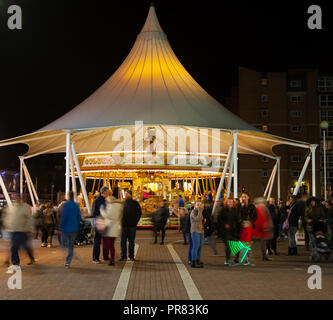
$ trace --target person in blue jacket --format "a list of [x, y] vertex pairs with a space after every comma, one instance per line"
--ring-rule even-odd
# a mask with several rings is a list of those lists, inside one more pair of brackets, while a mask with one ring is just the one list
[[74, 254], [74, 242], [79, 231], [81, 218], [80, 209], [78, 204], [74, 202], [74, 196], [73, 192], [69, 192], [69, 199], [64, 205], [61, 217], [60, 229], [63, 234], [62, 237], [63, 244], [65, 248], [68, 248], [68, 254], [66, 258], [65, 265], [66, 268], [69, 268], [71, 262]]
[[180, 194], [179, 196], [179, 202], [178, 200], [179, 208], [180, 208], [184, 207], [185, 203], [184, 204], [184, 200]]

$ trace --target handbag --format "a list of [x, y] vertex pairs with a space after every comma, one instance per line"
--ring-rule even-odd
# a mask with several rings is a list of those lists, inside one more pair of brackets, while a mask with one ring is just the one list
[[282, 229], [284, 231], [288, 231], [289, 229], [289, 217], [290, 213], [289, 212], [287, 219], [283, 222]]
[[96, 228], [99, 232], [103, 232], [106, 228], [106, 225], [104, 219], [103, 219], [99, 217], [97, 217], [95, 221], [96, 221]]
[[287, 219], [283, 222], [282, 229], [284, 231], [288, 231], [289, 229], [289, 218], [291, 211], [294, 206], [294, 204], [290, 209], [290, 213], [289, 211]]

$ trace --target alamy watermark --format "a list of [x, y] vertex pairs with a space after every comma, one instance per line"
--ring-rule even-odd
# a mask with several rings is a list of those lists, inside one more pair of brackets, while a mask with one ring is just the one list
[[13, 290], [18, 289], [22, 289], [22, 271], [20, 267], [21, 266], [15, 266], [13, 265], [8, 268], [7, 274], [11, 274], [13, 275], [9, 277], [8, 282], [7, 280], [8, 289]]
[[320, 6], [316, 5], [311, 5], [308, 9], [307, 13], [312, 15], [308, 18], [307, 24], [309, 29], [311, 30], [318, 29], [322, 29], [322, 11]]
[[7, 12], [10, 16], [8, 19], [7, 24], [8, 28], [11, 30], [18, 30], [22, 29], [22, 10], [20, 6], [16, 5], [11, 5], [10, 7], [9, 5]]
[[310, 265], [307, 271], [308, 274], [313, 274], [308, 278], [307, 285], [310, 290], [311, 289], [322, 289], [322, 271], [320, 266], [316, 265]]
[[138, 165], [157, 166], [194, 167], [206, 169], [210, 171], [218, 172], [220, 168], [224, 166], [226, 154], [221, 152], [221, 146], [224, 144], [228, 148], [232, 142], [232, 134], [215, 129], [165, 126], [154, 126], [144, 125], [142, 121], [136, 121], [134, 126], [115, 128], [109, 133], [108, 140], [112, 150], [111, 154], [86, 154], [83, 160], [82, 167], [86, 168], [100, 166]]
[[[7, 25], [10, 30], [21, 30], [22, 28], [22, 10], [20, 6], [18, 5], [10, 5], [8, 8], [7, 13], [10, 15], [7, 22]], [[310, 30], [318, 29], [322, 29], [322, 11], [320, 6], [318, 5], [312, 5], [308, 7], [307, 13], [312, 15], [308, 17], [307, 24], [307, 25]]]

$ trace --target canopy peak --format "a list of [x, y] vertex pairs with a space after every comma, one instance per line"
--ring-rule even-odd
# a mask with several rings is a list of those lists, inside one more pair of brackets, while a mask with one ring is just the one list
[[140, 31], [143, 32], [163, 32], [163, 31], [160, 25], [156, 14], [155, 7], [153, 2], [151, 2], [150, 7], [146, 21], [142, 30]]

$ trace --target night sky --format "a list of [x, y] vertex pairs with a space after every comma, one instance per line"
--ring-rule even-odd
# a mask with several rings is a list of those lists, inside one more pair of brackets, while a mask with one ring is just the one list
[[[148, 12], [150, 1], [134, 1], [18, 0], [0, 0], [0, 97], [1, 115], [0, 140], [32, 132], [51, 122], [79, 104], [107, 80], [125, 59], [144, 23]], [[154, 1], [158, 18], [176, 55], [190, 73], [210, 94], [223, 103], [230, 92], [230, 88], [237, 83], [237, 70], [239, 65], [262, 71], [284, 71], [290, 68], [318, 68], [325, 72], [333, 72], [333, 56], [330, 47], [333, 37], [333, 11], [329, 1], [303, 1], [299, 0], [279, 1], [181, 1]], [[43, 156], [26, 162], [33, 176], [44, 176], [56, 183], [56, 189], [63, 189], [63, 174], [64, 156]], [[17, 157], [26, 151], [25, 145], [0, 148], [0, 168], [18, 170], [19, 164]], [[313, 4], [321, 5], [323, 15], [323, 30], [308, 30], [307, 25], [307, 8]], [[7, 28], [7, 8], [13, 4], [20, 5], [23, 12], [23, 29], [12, 31]]]

